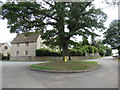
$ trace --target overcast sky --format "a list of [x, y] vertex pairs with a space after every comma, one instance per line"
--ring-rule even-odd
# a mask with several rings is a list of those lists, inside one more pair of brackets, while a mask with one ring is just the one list
[[[111, 21], [115, 19], [118, 19], [118, 7], [108, 7], [107, 5], [100, 2], [99, 1], [101, 0], [95, 0], [94, 3], [97, 9], [98, 8], [103, 8], [102, 11], [104, 11], [108, 16], [107, 23], [106, 21], [105, 26], [107, 26], [108, 27]], [[0, 43], [6, 42], [10, 42], [16, 35], [17, 34], [11, 34], [9, 33], [9, 29], [7, 27], [7, 20], [0, 20]], [[80, 40], [79, 36], [78, 39], [77, 37], [78, 41]], [[2, 0], [0, 1], [5, 1], [3, 0]]]

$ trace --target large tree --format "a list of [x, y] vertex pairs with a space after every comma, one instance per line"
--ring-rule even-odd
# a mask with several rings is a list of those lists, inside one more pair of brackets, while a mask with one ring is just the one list
[[1, 0], [0, 3], [0, 17], [2, 13], [2, 6], [3, 2]]
[[[91, 4], [91, 2], [54, 2], [50, 1], [50, 2], [45, 1], [39, 4], [35, 2], [34, 3], [28, 2], [18, 2], [17, 4], [13, 3], [7, 3], [3, 5], [3, 18], [6, 18], [8, 21], [8, 26], [10, 29], [10, 31], [14, 33], [15, 32], [17, 33], [24, 32], [24, 33], [33, 31], [40, 32], [41, 35], [44, 40], [45, 38], [45, 42], [44, 43], [50, 46], [59, 46], [62, 50], [63, 56], [68, 56], [69, 54], [68, 48], [70, 44], [74, 44], [75, 42], [70, 39], [76, 35], [77, 35], [86, 37], [93, 34], [92, 32], [92, 28], [99, 29], [104, 29], [104, 23], [106, 20], [106, 14], [99, 9], [95, 9], [94, 5]], [[65, 28], [66, 26], [68, 30], [66, 32]], [[50, 27], [52, 28], [47, 28]]]
[[111, 48], [118, 49], [119, 54], [120, 56], [120, 20], [113, 20], [110, 25], [106, 32], [103, 34], [105, 34], [105, 38], [104, 42], [109, 44], [113, 47]]

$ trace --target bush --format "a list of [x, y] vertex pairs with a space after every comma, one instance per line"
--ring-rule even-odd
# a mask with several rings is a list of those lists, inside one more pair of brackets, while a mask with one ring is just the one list
[[[90, 54], [95, 53], [99, 52], [97, 51], [99, 50], [95, 47], [90, 45], [86, 45], [88, 46], [85, 46], [86, 52]], [[84, 49], [84, 46], [83, 47]]]
[[43, 48], [41, 49], [37, 49], [36, 52], [36, 56], [61, 56], [61, 53], [57, 51], [50, 50]]
[[97, 53], [98, 51], [99, 50], [95, 47], [90, 45], [85, 45], [83, 46], [78, 49], [71, 49], [70, 51], [70, 55], [73, 56], [85, 56], [86, 54], [87, 53], [92, 54], [93, 53]]
[[100, 48], [98, 51], [99, 55], [102, 57], [103, 57], [105, 53], [104, 50], [105, 49]]
[[[89, 45], [85, 45], [83, 46], [78, 49], [70, 49], [69, 52], [70, 56], [85, 56], [87, 52], [88, 53], [90, 54], [98, 52], [98, 49], [96, 47]], [[36, 56], [62, 56], [61, 52], [52, 50], [48, 50], [48, 49], [43, 48], [41, 49], [37, 49], [36, 52]]]
[[85, 52], [83, 51], [81, 50], [83, 49], [79, 50], [72, 50], [71, 48], [70, 52], [70, 56], [85, 56]]
[[79, 56], [83, 56], [83, 53], [81, 51], [77, 51], [77, 55]]
[[103, 46], [98, 48], [100, 49], [98, 51], [100, 56], [111, 56], [112, 52], [112, 49], [107, 46]]
[[111, 56], [112, 52], [112, 49], [108, 48], [110, 47], [105, 47], [105, 56]]
[[92, 46], [95, 54], [96, 52], [97, 54], [98, 50], [96, 47]]
[[70, 52], [69, 52], [71, 56], [77, 56], [77, 51], [75, 50], [70, 50]]

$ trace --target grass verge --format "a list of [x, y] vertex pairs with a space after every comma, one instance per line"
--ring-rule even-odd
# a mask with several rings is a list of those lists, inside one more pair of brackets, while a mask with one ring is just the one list
[[92, 58], [86, 58], [85, 59], [83, 58], [79, 60], [89, 60], [102, 58], [104, 57], [90, 57]]
[[16, 62], [22, 62], [33, 61], [31, 60], [1, 60], [4, 61], [16, 61], [14, 62], [18, 61]]
[[61, 61], [57, 61], [44, 63], [36, 64], [31, 65], [30, 67], [34, 69], [49, 70], [63, 71], [67, 71], [82, 70], [86, 70], [96, 68], [94, 67], [98, 66], [98, 63], [94, 61], [81, 61], [74, 60], [66, 62]]
[[[41, 59], [43, 60], [0, 60], [1, 61], [9, 61], [22, 62], [33, 61], [33, 62], [40, 61], [59, 61], [55, 59], [49, 60]], [[102, 58], [104, 57], [93, 57], [89, 58], [82, 58], [78, 60], [90, 60], [95, 59]]]
[[120, 58], [116, 59], [119, 61], [120, 61]]
[[113, 60], [116, 60], [120, 61], [120, 58], [113, 58]]

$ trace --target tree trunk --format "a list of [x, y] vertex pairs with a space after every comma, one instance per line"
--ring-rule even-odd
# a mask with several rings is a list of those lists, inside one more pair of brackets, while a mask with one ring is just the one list
[[64, 57], [67, 56], [68, 56], [68, 44], [66, 43], [65, 42], [62, 46], [62, 53], [63, 59], [64, 61]]
[[67, 56], [69, 61], [70, 60], [71, 60], [69, 52], [68, 45], [69, 44], [65, 43], [62, 45], [62, 53], [63, 59], [64, 61], [64, 57]]

